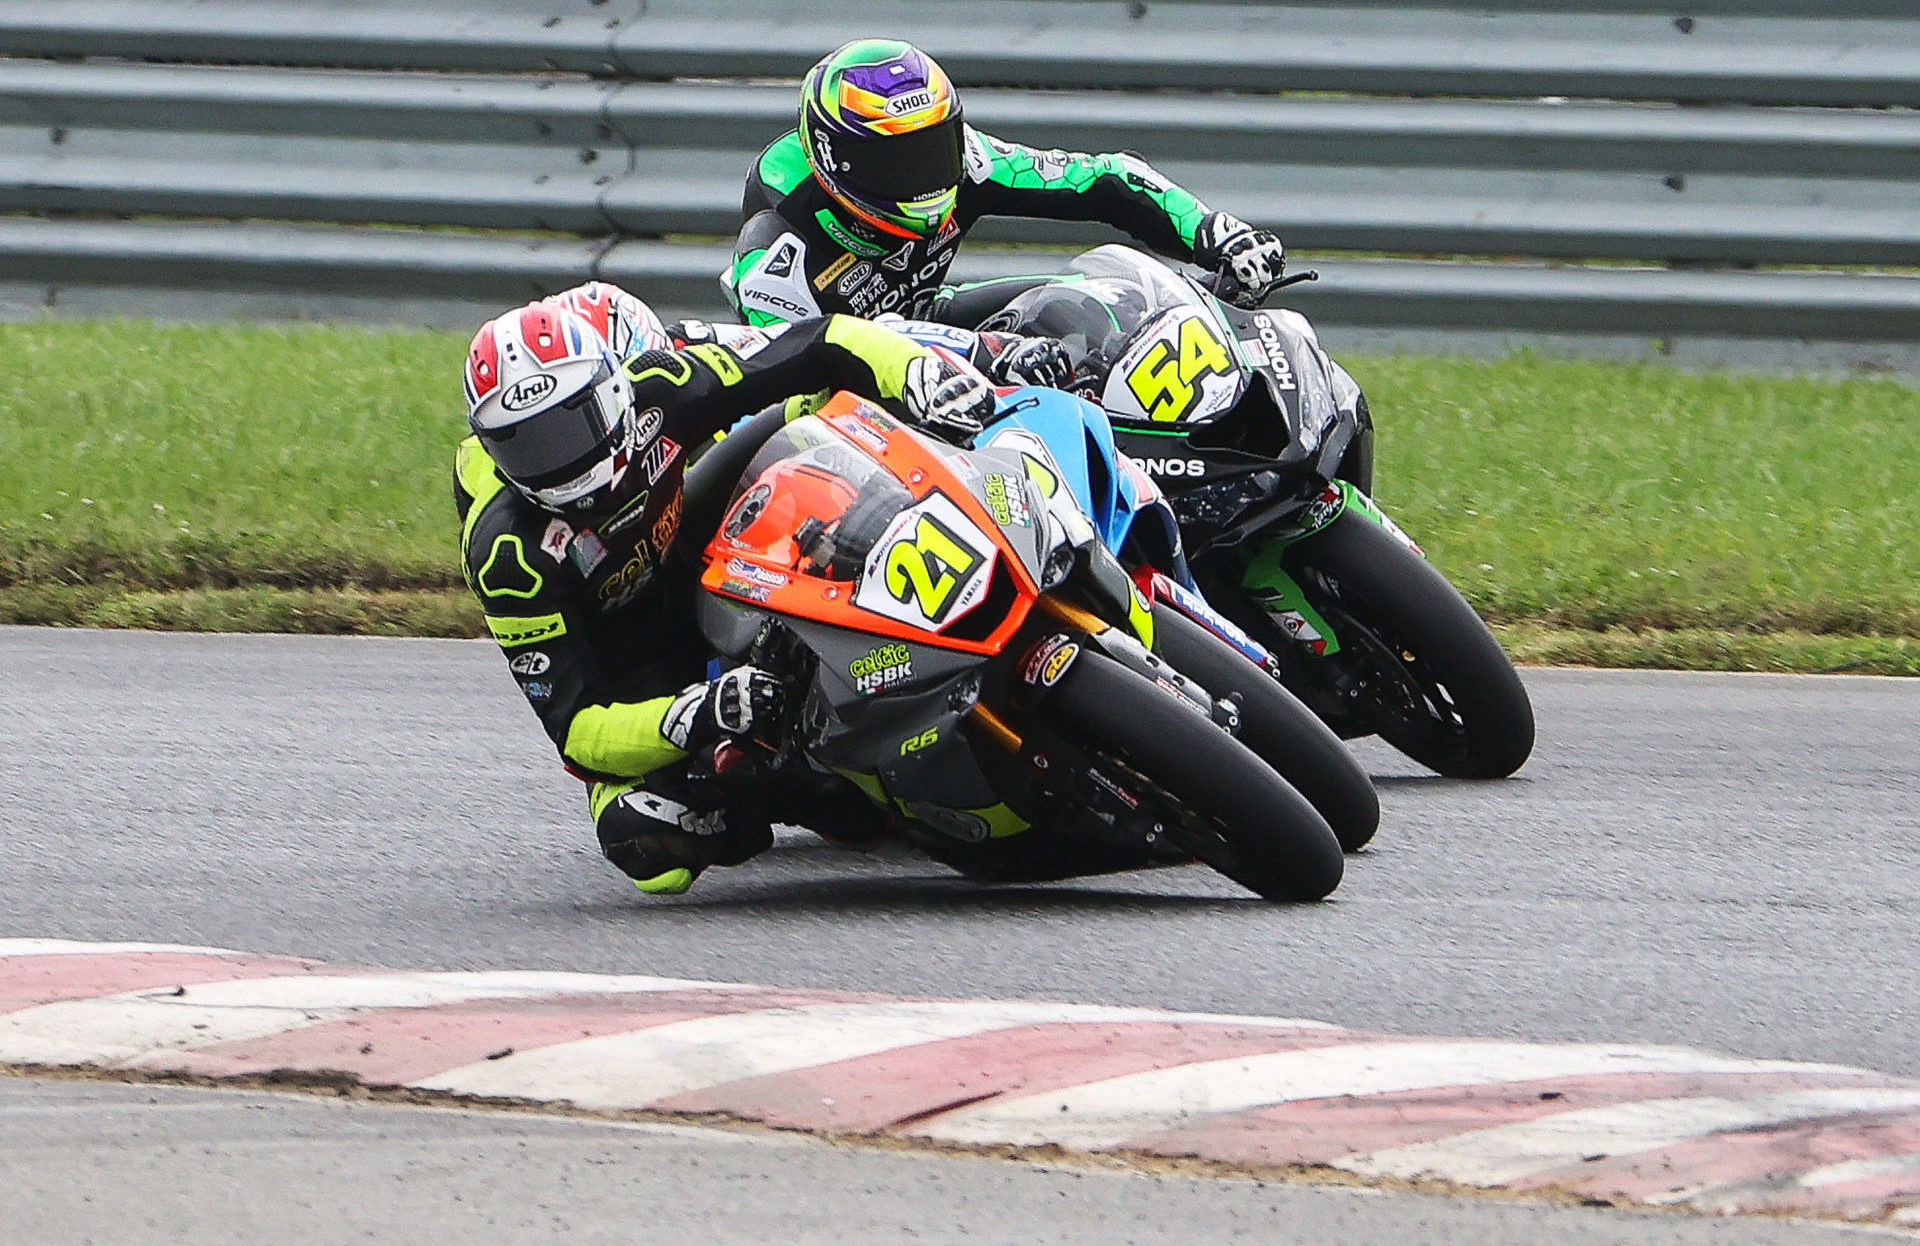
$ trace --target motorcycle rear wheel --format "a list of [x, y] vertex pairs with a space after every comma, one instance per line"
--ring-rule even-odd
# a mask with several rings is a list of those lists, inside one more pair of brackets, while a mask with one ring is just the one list
[[1509, 777], [1529, 758], [1535, 739], [1535, 722], [1530, 700], [1515, 668], [1488, 627], [1439, 571], [1365, 516], [1348, 509], [1328, 527], [1288, 549], [1283, 562], [1340, 638], [1340, 654], [1300, 664], [1317, 681], [1338, 673], [1350, 687], [1358, 679], [1360, 697], [1346, 696], [1352, 714], [1401, 752], [1445, 777], [1484, 779]]
[[1240, 722], [1237, 738], [1304, 795], [1330, 826], [1344, 851], [1355, 852], [1372, 840], [1380, 821], [1380, 801], [1371, 779], [1344, 742], [1295, 696], [1226, 641], [1170, 605], [1162, 603], [1154, 607], [1154, 650], [1178, 671], [1199, 683], [1217, 698], [1237, 694]]
[[1340, 844], [1325, 820], [1305, 798], [1244, 745], [1149, 680], [1102, 654], [1083, 650], [1039, 708], [1054, 728], [1120, 761], [1195, 817], [1171, 820], [1163, 829], [1170, 839], [1237, 883], [1272, 901], [1312, 901], [1324, 898], [1338, 886], [1345, 866]]

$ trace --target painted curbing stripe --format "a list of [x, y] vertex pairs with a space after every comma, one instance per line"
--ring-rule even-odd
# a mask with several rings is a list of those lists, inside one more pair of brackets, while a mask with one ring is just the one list
[[1447, 1139], [1333, 1160], [1331, 1166], [1366, 1176], [1439, 1179], [1480, 1187], [1507, 1185], [1580, 1164], [1589, 1155], [1626, 1156], [1657, 1150], [1725, 1131], [1759, 1129], [1811, 1118], [1920, 1108], [1920, 1088], [1803, 1091], [1736, 1099], [1706, 1097], [1647, 1101], [1567, 1112], [1543, 1119], [1466, 1133]]
[[370, 974], [360, 975], [317, 974], [214, 982], [42, 1005], [0, 1015], [0, 1061], [26, 1064], [149, 1065], [186, 1049], [253, 1040], [371, 1010], [414, 1009], [479, 1000], [503, 1000], [553, 994], [636, 994], [700, 987], [725, 990], [722, 984], [693, 984], [662, 978], [526, 973]]
[[[1161, 1155], [1192, 1154], [1198, 1149], [1218, 1159], [1260, 1165], [1323, 1165], [1340, 1158], [1453, 1137], [1470, 1131], [1622, 1102], [1701, 1097], [1740, 1098], [1790, 1091], [1888, 1085], [1886, 1077], [1859, 1069], [1846, 1076], [1767, 1073], [1665, 1073], [1631, 1072], [1585, 1077], [1564, 1077], [1305, 1100], [1201, 1117], [1186, 1126], [1136, 1140], [1130, 1145]], [[1671, 1180], [1648, 1186], [1657, 1192], [1672, 1189]], [[1709, 1170], [1698, 1175], [1701, 1181], [1715, 1179]]]
[[107, 956], [124, 954], [166, 953], [220, 956], [247, 956], [256, 955], [228, 949], [185, 945], [133, 942], [113, 943], [99, 943], [43, 938], [0, 938], [0, 958], [58, 955], [84, 955]]
[[953, 1113], [917, 1131], [921, 1136], [957, 1143], [1036, 1145], [1051, 1143], [1087, 1149], [1104, 1149], [1147, 1140], [1155, 1133], [1194, 1125], [1198, 1119], [1279, 1103], [1429, 1088], [1461, 1087], [1548, 1078], [1621, 1073], [1852, 1073], [1841, 1066], [1738, 1059], [1682, 1048], [1444, 1040], [1369, 1042], [1198, 1063], [1090, 1083], [1059, 1092], [987, 1104]]
[[585, 1039], [468, 1065], [411, 1083], [420, 1088], [478, 1096], [562, 1100], [593, 1109], [641, 1109], [671, 1098], [752, 1078], [787, 1073], [995, 1030], [1067, 1022], [1119, 1022], [1164, 1019], [1164, 1011], [1078, 1005], [900, 1000], [820, 1004], [682, 1021], [633, 1033]]
[[1833, 1163], [1794, 1174], [1771, 1173], [1760, 1177], [1685, 1186], [1646, 1197], [1643, 1201], [1652, 1206], [1689, 1205], [1705, 1210], [1739, 1211], [1743, 1208], [1783, 1202], [1789, 1205], [1810, 1201], [1804, 1195], [1819, 1195], [1812, 1202], [1826, 1203], [1831, 1195], [1853, 1195], [1855, 1189], [1872, 1188], [1863, 1196], [1879, 1202], [1920, 1185], [1920, 1153], [1909, 1153]]
[[1920, 1083], [1841, 1065], [1740, 1059], [1688, 1048], [1382, 1036], [1299, 1020], [1031, 1002], [924, 1000], [619, 975], [530, 972], [391, 972], [156, 944], [80, 945], [58, 940], [0, 940], [0, 1061], [116, 1067], [222, 1077], [310, 1073], [369, 1084], [597, 1108], [721, 1114], [780, 1126], [981, 1143], [1196, 1156], [1238, 1165], [1316, 1163], [1368, 1177], [1423, 1177], [1523, 1194], [1551, 1190], [1635, 1203], [1672, 1202], [1707, 1211], [1816, 1214], [1920, 1228]]

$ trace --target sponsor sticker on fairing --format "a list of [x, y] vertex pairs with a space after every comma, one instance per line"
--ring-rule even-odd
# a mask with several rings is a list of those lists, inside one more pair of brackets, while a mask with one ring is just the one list
[[1021, 478], [997, 473], [990, 473], [985, 476], [983, 492], [985, 503], [996, 522], [1008, 526], [1032, 527], [1032, 517], [1025, 490], [1025, 482]]
[[731, 558], [726, 565], [726, 573], [731, 576], [766, 585], [772, 588], [784, 587], [790, 582], [790, 578], [786, 573], [769, 569], [743, 559]]
[[1079, 653], [1080, 647], [1066, 637], [1056, 634], [1041, 641], [1024, 656], [1019, 669], [1020, 678], [1030, 686], [1051, 687], [1058, 683]]
[[849, 664], [849, 675], [853, 680], [856, 691], [863, 695], [871, 695], [913, 679], [913, 664], [910, 650], [903, 644], [894, 643], [878, 646]]

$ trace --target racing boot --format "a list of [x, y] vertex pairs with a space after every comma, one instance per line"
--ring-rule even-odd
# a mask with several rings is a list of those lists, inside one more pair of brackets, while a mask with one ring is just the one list
[[633, 881], [638, 890], [653, 895], [683, 895], [707, 867], [740, 865], [773, 844], [771, 823], [752, 801], [734, 801], [723, 805], [703, 798], [711, 794], [679, 775], [656, 775], [634, 784], [595, 784], [589, 797], [602, 854]]

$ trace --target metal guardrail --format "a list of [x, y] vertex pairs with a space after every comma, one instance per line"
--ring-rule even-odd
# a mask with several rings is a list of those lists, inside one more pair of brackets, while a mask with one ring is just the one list
[[[676, 235], [732, 236], [746, 162], [793, 119], [793, 84], [750, 82], [748, 75], [793, 75], [841, 39], [880, 30], [916, 38], [965, 84], [969, 120], [1002, 137], [1089, 150], [1136, 149], [1213, 203], [1279, 229], [1296, 253], [1349, 250], [1623, 261], [1622, 269], [1317, 261], [1330, 279], [1296, 291], [1302, 308], [1338, 323], [1920, 340], [1920, 278], [1660, 269], [1650, 264], [1920, 266], [1920, 99], [1920, 14], [1905, 0], [1702, 0], [1684, 22], [1634, 0], [1586, 0], [1577, 14], [1522, 0], [1410, 9], [1366, 0], [1322, 5], [1175, 0], [965, 0], [777, 5], [736, 0], [550, 0], [545, 6], [478, 0], [451, 9], [386, 0], [322, 3], [148, 0], [52, 5], [0, 2], [0, 211], [45, 217], [0, 221], [0, 278], [205, 289], [277, 281], [372, 293], [408, 288], [510, 298], [600, 271], [683, 308], [717, 313], [724, 248], [657, 240]], [[964, 254], [980, 272], [1050, 268], [1053, 256], [982, 250], [989, 241], [1085, 243], [1112, 236], [1077, 224], [988, 220]], [[245, 228], [194, 229], [194, 218], [251, 221]], [[483, 238], [431, 229], [448, 226], [516, 234]], [[1334, 97], [1272, 93], [1278, 88], [1364, 93]]]

